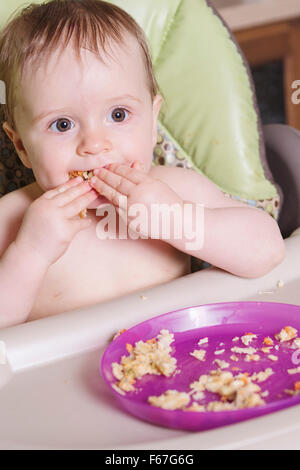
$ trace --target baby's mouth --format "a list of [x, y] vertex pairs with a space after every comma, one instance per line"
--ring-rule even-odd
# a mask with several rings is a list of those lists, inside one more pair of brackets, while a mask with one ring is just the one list
[[86, 180], [90, 179], [93, 175], [93, 170], [89, 171], [79, 171], [75, 170], [70, 172], [69, 173], [69, 179], [72, 179], [77, 177], [80, 176], [85, 180]]
[[[72, 179], [78, 177], [76, 176], [80, 176], [85, 180], [89, 180], [93, 175], [93, 170], [87, 171], [74, 170], [74, 171], [69, 172], [69, 179]], [[102, 204], [110, 204], [110, 201], [105, 197], [99, 194], [98, 197], [87, 206], [87, 209], [97, 209], [98, 206]], [[80, 217], [85, 217], [86, 215], [86, 211], [82, 211]]]

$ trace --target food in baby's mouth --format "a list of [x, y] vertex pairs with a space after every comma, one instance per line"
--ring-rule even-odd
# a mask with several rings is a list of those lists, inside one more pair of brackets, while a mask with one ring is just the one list
[[[93, 172], [91, 171], [72, 171], [70, 172], [69, 173], [69, 179], [73, 179], [79, 176], [80, 176], [85, 180], [92, 178], [93, 174]], [[79, 214], [80, 218], [85, 218], [87, 214], [87, 209], [83, 209]]]

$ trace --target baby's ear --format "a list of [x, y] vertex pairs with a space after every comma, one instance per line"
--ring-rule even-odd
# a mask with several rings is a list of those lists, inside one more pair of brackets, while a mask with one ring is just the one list
[[162, 98], [161, 96], [157, 94], [154, 98], [153, 101], [153, 147], [156, 145], [157, 141], [157, 125], [158, 117], [160, 109], [162, 102]]
[[13, 143], [16, 151], [20, 159], [24, 165], [28, 168], [32, 168], [31, 164], [26, 151], [24, 147], [21, 139], [17, 131], [15, 131], [7, 121], [5, 122], [4, 122], [2, 126], [5, 132], [9, 138]]

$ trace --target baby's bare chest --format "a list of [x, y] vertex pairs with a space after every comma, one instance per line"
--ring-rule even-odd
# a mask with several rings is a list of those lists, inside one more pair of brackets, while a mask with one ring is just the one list
[[112, 299], [142, 289], [166, 282], [186, 274], [189, 272], [190, 261], [188, 256], [160, 240], [142, 239], [134, 240], [130, 238], [122, 239], [100, 239], [97, 235], [95, 224], [92, 228], [76, 235], [65, 254], [54, 264], [49, 269], [44, 279], [35, 303], [30, 315], [29, 320], [64, 312]]

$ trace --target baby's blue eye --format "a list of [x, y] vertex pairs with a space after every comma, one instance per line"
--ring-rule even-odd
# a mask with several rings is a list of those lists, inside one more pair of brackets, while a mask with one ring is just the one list
[[67, 119], [63, 118], [59, 118], [61, 119], [56, 120], [50, 127], [52, 130], [60, 132], [65, 132], [72, 128], [73, 126], [72, 122]]
[[115, 108], [111, 113], [110, 115], [111, 119], [115, 122], [123, 122], [128, 116], [128, 112], [123, 108]]

